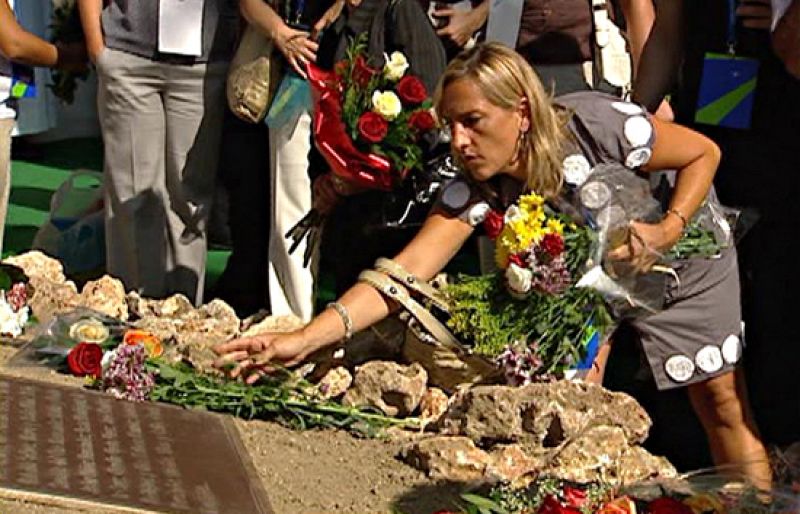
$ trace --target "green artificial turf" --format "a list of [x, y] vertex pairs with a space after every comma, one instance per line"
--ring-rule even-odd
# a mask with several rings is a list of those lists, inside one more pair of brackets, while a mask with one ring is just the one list
[[[12, 186], [6, 224], [3, 248], [3, 256], [15, 255], [29, 250], [34, 237], [40, 226], [47, 221], [52, 195], [64, 181], [68, 179], [73, 171], [81, 169], [96, 171], [102, 171], [102, 143], [98, 138], [74, 139], [39, 145], [34, 148], [41, 154], [32, 158], [12, 161]], [[230, 251], [210, 250], [208, 257], [206, 277], [207, 288], [212, 287], [221, 274], [227, 262]]]

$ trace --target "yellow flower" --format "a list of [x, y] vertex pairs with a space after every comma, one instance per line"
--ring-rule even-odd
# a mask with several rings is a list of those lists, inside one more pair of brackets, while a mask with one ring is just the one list
[[547, 221], [547, 228], [550, 233], [561, 235], [563, 234], [564, 226], [562, 222], [554, 218], [552, 218]]
[[509, 253], [507, 249], [503, 245], [497, 244], [495, 251], [495, 263], [499, 269], [507, 269], [509, 262]]
[[521, 196], [519, 201], [520, 209], [529, 213], [533, 213], [541, 209], [544, 204], [544, 198], [534, 193], [531, 193], [527, 195]]
[[393, 91], [374, 91], [372, 98], [373, 110], [387, 120], [391, 121], [397, 117], [402, 110], [402, 105], [398, 96]]
[[384, 66], [384, 74], [390, 81], [398, 81], [405, 73], [409, 66], [408, 60], [402, 52], [395, 51], [389, 56], [385, 57], [386, 63]]

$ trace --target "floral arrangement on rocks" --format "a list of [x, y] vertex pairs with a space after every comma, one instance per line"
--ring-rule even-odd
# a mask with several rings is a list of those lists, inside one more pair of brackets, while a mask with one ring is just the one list
[[[742, 513], [765, 514], [771, 512], [794, 512], [798, 506], [797, 497], [789, 498], [776, 492], [770, 501], [765, 501], [766, 496], [753, 487], [719, 475], [714, 477], [712, 485], [705, 481], [695, 482], [692, 477], [669, 482], [657, 480], [645, 482], [621, 489], [597, 482], [582, 484], [569, 482], [548, 477], [541, 477], [522, 489], [501, 485], [494, 486], [485, 494], [466, 494], [462, 496], [464, 506], [461, 512], [468, 514], [721, 514]], [[453, 511], [438, 511], [443, 514]]]
[[0, 268], [0, 335], [14, 338], [20, 336], [30, 319], [30, 309], [28, 305], [28, 299], [27, 278], [19, 268], [3, 264]]

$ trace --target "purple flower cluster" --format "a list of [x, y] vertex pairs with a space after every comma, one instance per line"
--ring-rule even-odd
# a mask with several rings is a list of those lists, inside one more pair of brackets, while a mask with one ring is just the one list
[[5, 294], [6, 300], [11, 307], [13, 312], [17, 312], [27, 305], [28, 298], [27, 293], [27, 286], [21, 282], [13, 284], [13, 286]]
[[501, 354], [496, 357], [496, 363], [503, 371], [507, 383], [513, 386], [519, 386], [531, 383], [543, 364], [542, 360], [537, 354], [537, 347], [535, 342], [529, 347], [525, 347], [521, 345], [509, 345]]
[[543, 251], [538, 250], [531, 253], [528, 259], [528, 264], [533, 274], [531, 282], [531, 287], [535, 290], [547, 294], [556, 295], [565, 291], [570, 285], [571, 281], [571, 277], [563, 254], [553, 258]]
[[155, 384], [154, 375], [146, 370], [145, 363], [147, 356], [145, 347], [140, 344], [132, 345], [122, 344], [112, 351], [108, 364], [103, 366], [102, 379], [103, 389], [118, 398], [136, 402], [146, 401]]

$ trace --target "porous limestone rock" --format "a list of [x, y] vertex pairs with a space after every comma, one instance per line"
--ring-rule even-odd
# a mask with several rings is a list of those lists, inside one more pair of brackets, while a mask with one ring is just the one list
[[677, 472], [673, 465], [665, 458], [660, 456], [655, 456], [643, 448], [638, 446], [631, 446], [626, 449], [619, 458], [616, 465], [618, 472], [618, 480], [620, 484], [631, 484], [654, 478], [672, 478], [677, 477]]
[[29, 296], [28, 303], [34, 315], [38, 318], [41, 323], [45, 323], [50, 320], [53, 316], [71, 311], [80, 305], [80, 296], [74, 283], [70, 281], [58, 282], [54, 282], [44, 278], [36, 276], [30, 278], [29, 285], [29, 291], [33, 289], [33, 294]]
[[344, 394], [353, 382], [353, 378], [350, 372], [345, 367], [337, 367], [328, 371], [317, 384], [317, 389], [321, 397], [325, 399], [335, 398]]
[[347, 391], [343, 399], [343, 404], [351, 406], [369, 406], [376, 407], [389, 416], [408, 416], [415, 411], [426, 389], [427, 373], [422, 366], [416, 363], [406, 366], [392, 362], [374, 361], [365, 364], [356, 369], [353, 387]]
[[[629, 395], [609, 391], [601, 386], [580, 381], [563, 381], [549, 383], [536, 383], [517, 388], [517, 396], [521, 411], [523, 430], [549, 446], [560, 444], [560, 439], [573, 437], [588, 426], [607, 425], [620, 427], [625, 433], [626, 439], [632, 443], [640, 443], [645, 440], [651, 425], [651, 421], [645, 410]], [[554, 432], [556, 428], [560, 435]]]
[[424, 393], [420, 401], [420, 418], [427, 423], [436, 423], [447, 410], [449, 398], [441, 389], [434, 387], [430, 387]]
[[490, 453], [477, 447], [471, 439], [464, 437], [433, 436], [414, 442], [400, 455], [406, 462], [424, 472], [431, 478], [452, 481], [479, 483], [509, 482], [513, 484], [529, 476], [535, 476], [539, 464], [538, 460], [530, 456], [520, 447], [513, 445], [500, 446]]
[[41, 278], [56, 283], [63, 283], [67, 280], [64, 274], [63, 267], [59, 261], [39, 251], [31, 251], [5, 259], [4, 262], [15, 265], [21, 268], [29, 278]]
[[404, 451], [401, 456], [405, 462], [426, 473], [430, 478], [464, 482], [483, 482], [486, 478], [486, 471], [491, 459], [488, 453], [476, 447], [473, 441], [466, 437], [433, 436], [416, 442]]
[[440, 420], [440, 431], [444, 434], [465, 436], [480, 444], [486, 444], [510, 442], [518, 440], [523, 433], [520, 408], [517, 396], [519, 389], [508, 386], [476, 386], [454, 395], [448, 410]]
[[162, 300], [146, 298], [141, 297], [137, 292], [133, 291], [128, 293], [127, 300], [130, 316], [133, 318], [158, 317], [181, 318], [194, 310], [194, 307], [185, 295], [180, 294], [176, 294]]
[[123, 321], [128, 320], [128, 307], [125, 290], [121, 281], [108, 275], [105, 275], [97, 280], [87, 282], [82, 289], [80, 302], [82, 306], [92, 309]]
[[265, 333], [279, 333], [290, 332], [301, 328], [305, 325], [301, 318], [292, 315], [283, 315], [279, 316], [269, 316], [258, 322], [250, 325], [243, 333], [241, 337], [250, 337]]
[[513, 485], [526, 479], [535, 477], [542, 465], [540, 459], [531, 455], [518, 445], [500, 445], [489, 453], [489, 459], [485, 474], [487, 478], [492, 481], [501, 481], [510, 483]]

